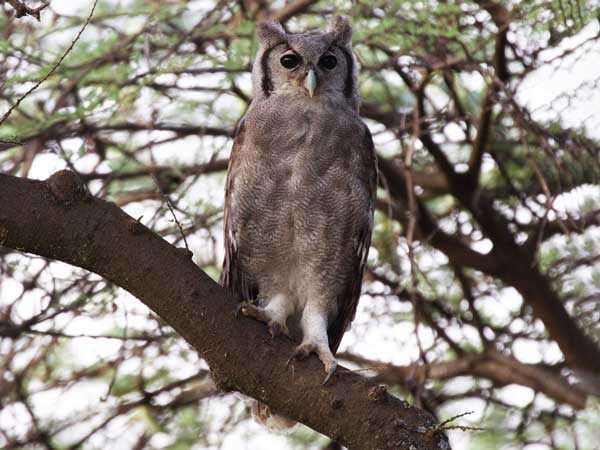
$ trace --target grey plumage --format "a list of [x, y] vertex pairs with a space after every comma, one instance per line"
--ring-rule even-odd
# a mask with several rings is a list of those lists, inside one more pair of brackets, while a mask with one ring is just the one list
[[287, 334], [301, 342], [294, 355], [301, 357], [313, 352], [322, 360], [329, 378], [337, 366], [334, 355], [345, 331], [354, 316], [360, 292], [362, 275], [370, 244], [376, 186], [376, 160], [370, 132], [358, 115], [357, 65], [351, 46], [351, 28], [346, 18], [334, 17], [325, 32], [288, 35], [278, 23], [263, 23], [258, 26], [259, 48], [253, 68], [253, 100], [237, 131], [228, 171], [225, 208], [225, 258], [221, 283], [243, 300], [239, 311], [267, 323], [272, 334]]

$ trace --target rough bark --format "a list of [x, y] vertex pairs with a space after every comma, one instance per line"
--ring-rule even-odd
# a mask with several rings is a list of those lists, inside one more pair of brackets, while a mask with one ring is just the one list
[[390, 449], [446, 450], [450, 448], [444, 434], [437, 429], [432, 416], [388, 394], [385, 390], [359, 375], [340, 367], [333, 381], [322, 387], [323, 367], [315, 356], [286, 366], [286, 362], [294, 347], [292, 341], [277, 338], [272, 341], [265, 326], [251, 319], [233, 317], [236, 300], [195, 265], [187, 251], [175, 248], [111, 203], [89, 196], [72, 172], [60, 171], [44, 182], [0, 174], [0, 245], [68, 263], [96, 273], [133, 294], [169, 324], [197, 350], [210, 366], [213, 378], [222, 390], [236, 390], [267, 404], [279, 412], [303, 423], [353, 450]]

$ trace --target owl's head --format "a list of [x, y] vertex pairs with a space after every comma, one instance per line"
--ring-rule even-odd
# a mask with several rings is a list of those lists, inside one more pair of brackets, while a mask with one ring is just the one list
[[325, 31], [316, 31], [300, 34], [287, 34], [280, 24], [275, 22], [264, 22], [259, 24], [257, 32], [259, 47], [252, 71], [254, 98], [259, 100], [278, 95], [302, 96], [315, 99], [326, 98], [347, 102], [353, 108], [358, 109], [359, 96], [357, 85], [357, 64], [351, 47], [352, 29], [347, 17], [336, 16], [330, 20]]

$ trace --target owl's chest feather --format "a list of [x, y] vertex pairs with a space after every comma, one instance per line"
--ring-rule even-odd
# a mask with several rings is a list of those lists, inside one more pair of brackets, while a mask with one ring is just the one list
[[273, 258], [273, 251], [286, 253], [301, 246], [309, 245], [312, 239], [336, 240], [328, 234], [342, 228], [340, 224], [365, 211], [368, 198], [358, 177], [360, 173], [360, 155], [355, 148], [356, 137], [364, 130], [364, 126], [356, 114], [351, 111], [346, 112], [316, 104], [310, 107], [266, 108], [251, 111], [245, 119], [245, 134], [244, 145], [239, 154], [239, 165], [232, 194], [237, 225], [243, 229], [242, 235], [252, 244], [254, 258], [260, 241], [265, 246], [265, 258]]
[[299, 105], [276, 108], [262, 108], [249, 115], [247, 124], [251, 127], [249, 135], [251, 149], [246, 156], [260, 163], [268, 170], [272, 169], [286, 171], [292, 171], [295, 175], [305, 172], [325, 170], [331, 163], [351, 157], [352, 137], [360, 130], [362, 123], [352, 111], [336, 110], [334, 105], [315, 102], [303, 102]]

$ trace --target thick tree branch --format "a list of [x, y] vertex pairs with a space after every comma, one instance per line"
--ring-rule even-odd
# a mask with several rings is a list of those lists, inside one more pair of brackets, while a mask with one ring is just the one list
[[498, 2], [487, 0], [475, 0], [479, 5], [489, 13], [494, 23], [498, 29], [495, 45], [494, 59], [493, 59], [496, 76], [503, 82], [508, 81], [510, 74], [508, 67], [506, 55], [506, 48], [508, 44], [507, 35], [510, 22], [510, 12], [506, 6], [502, 2]]
[[487, 148], [492, 125], [493, 106], [495, 102], [495, 98], [499, 90], [499, 82], [506, 83], [509, 79], [510, 75], [506, 57], [507, 35], [509, 26], [509, 13], [505, 6], [486, 1], [480, 1], [479, 4], [489, 12], [492, 17], [494, 22], [499, 29], [496, 39], [494, 58], [495, 75], [500, 82], [493, 79], [487, 89], [481, 103], [481, 109], [478, 123], [476, 140], [473, 145], [473, 150], [469, 162], [469, 170], [467, 174], [467, 181], [473, 190], [478, 186], [482, 160]]
[[[462, 265], [476, 269], [489, 274], [494, 274], [500, 269], [492, 255], [479, 253], [458, 239], [444, 232], [437, 224], [434, 218], [419, 198], [417, 198], [417, 234], [418, 238], [428, 243], [445, 254], [453, 264]], [[393, 162], [384, 158], [378, 158], [378, 165], [380, 173], [385, 179], [386, 185], [392, 197], [397, 201], [405, 202], [407, 198], [406, 185], [399, 168], [395, 166]], [[403, 223], [405, 219], [399, 214], [395, 214], [393, 218]]]
[[142, 301], [196, 348], [209, 365], [214, 380], [223, 390], [237, 390], [269, 405], [277, 411], [303, 423], [352, 449], [409, 449], [436, 450], [449, 448], [446, 437], [434, 429], [433, 419], [429, 414], [391, 396], [363, 377], [341, 368], [330, 384], [322, 387], [323, 367], [315, 356], [286, 367], [286, 362], [294, 347], [288, 339], [272, 339], [262, 324], [247, 318], [234, 318], [233, 313], [236, 301], [194, 264], [187, 253], [170, 245], [113, 204], [88, 196], [73, 173], [62, 170], [44, 182], [25, 179], [0, 174], [0, 245], [68, 263], [95, 272], [131, 293]]
[[[600, 350], [593, 340], [584, 333], [569, 314], [559, 296], [552, 287], [549, 280], [540, 271], [535, 263], [533, 253], [523, 246], [517, 244], [510, 230], [506, 219], [500, 215], [494, 206], [493, 199], [482, 192], [478, 197], [476, 202], [471, 200], [471, 194], [465, 191], [458, 192], [453, 189], [454, 194], [467, 206], [485, 233], [493, 241], [494, 247], [490, 254], [483, 255], [458, 242], [438, 228], [432, 216], [422, 202], [418, 201], [418, 211], [417, 225], [421, 234], [420, 239], [426, 239], [434, 247], [445, 253], [453, 264], [474, 268], [497, 277], [507, 284], [516, 288], [524, 300], [532, 309], [535, 316], [542, 320], [550, 336], [559, 346], [569, 366], [587, 378], [600, 379]], [[406, 197], [405, 184], [401, 173], [390, 160], [380, 159], [379, 164], [380, 173], [386, 178], [386, 182], [392, 197], [403, 202]]]
[[471, 189], [476, 189], [479, 184], [479, 180], [483, 158], [488, 146], [488, 139], [491, 132], [493, 107], [494, 103], [494, 98], [497, 93], [496, 85], [492, 81], [492, 85], [488, 87], [486, 92], [481, 102], [480, 115], [478, 122], [476, 139], [473, 145], [473, 149], [469, 161], [469, 169], [466, 175], [465, 181], [469, 185]]
[[[499, 278], [507, 284], [516, 288], [537, 317], [542, 320], [551, 338], [557, 342], [568, 364], [586, 378], [598, 384], [600, 379], [600, 347], [581, 330], [569, 314], [559, 296], [536, 265], [533, 252], [517, 243], [507, 221], [494, 207], [494, 200], [473, 181], [478, 179], [481, 161], [489, 136], [493, 88], [498, 85], [493, 84], [483, 101], [478, 134], [475, 145], [470, 170], [467, 174], [457, 173], [440, 146], [434, 141], [426, 127], [420, 127], [420, 139], [448, 180], [450, 191], [471, 213], [494, 245], [493, 253], [487, 256], [496, 262], [492, 273], [481, 264], [476, 268]], [[489, 12], [500, 31], [496, 48], [496, 67], [500, 81], [508, 77], [508, 71], [498, 65], [505, 64], [506, 32], [508, 28], [508, 11], [502, 4], [483, 0], [480, 5]], [[423, 84], [418, 85], [396, 64], [395, 69], [416, 97], [419, 119], [423, 120], [425, 114]], [[419, 204], [419, 223], [423, 234], [437, 236], [446, 245], [447, 237], [440, 233], [424, 205]], [[399, 186], [390, 190], [397, 200], [407, 197], [401, 187], [404, 181], [391, 182], [401, 174], [385, 161], [379, 163], [382, 174], [388, 172], [388, 186]], [[476, 267], [471, 260], [462, 263], [434, 242], [432, 237], [431, 244], [446, 254], [454, 264]]]

